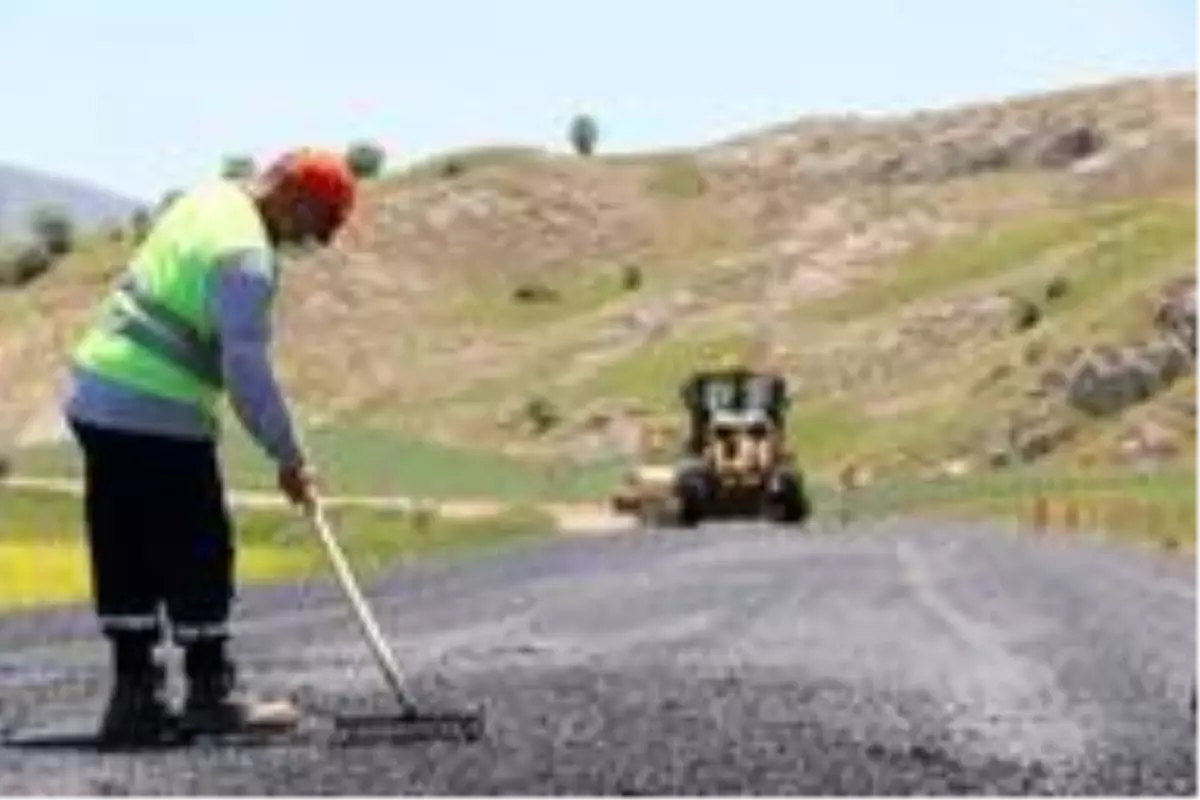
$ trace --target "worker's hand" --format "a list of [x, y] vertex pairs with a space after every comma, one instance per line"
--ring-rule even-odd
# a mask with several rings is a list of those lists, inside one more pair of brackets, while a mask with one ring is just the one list
[[291, 503], [311, 509], [315, 505], [317, 485], [315, 471], [308, 465], [301, 463], [295, 465], [281, 466], [278, 473], [278, 486]]

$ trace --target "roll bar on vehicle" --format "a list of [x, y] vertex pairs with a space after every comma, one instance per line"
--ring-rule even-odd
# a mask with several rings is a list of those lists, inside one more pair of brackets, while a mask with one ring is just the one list
[[780, 374], [741, 369], [725, 370], [704, 370], [695, 372], [688, 376], [680, 387], [680, 399], [687, 410], [692, 413], [709, 413], [717, 409], [736, 410], [743, 411], [757, 408], [765, 411], [780, 420], [790, 403], [786, 380]]

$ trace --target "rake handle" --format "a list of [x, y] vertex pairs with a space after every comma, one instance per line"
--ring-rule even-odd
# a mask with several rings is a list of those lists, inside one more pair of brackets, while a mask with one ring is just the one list
[[415, 708], [406, 693], [398, 665], [358, 585], [357, 581], [325, 515], [323, 505], [319, 499], [314, 498], [307, 510], [341, 586], [354, 611], [357, 620], [389, 686], [402, 706], [409, 710]]

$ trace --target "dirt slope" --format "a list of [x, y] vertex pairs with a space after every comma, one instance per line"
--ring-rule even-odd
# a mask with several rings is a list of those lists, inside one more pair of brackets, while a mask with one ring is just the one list
[[[1041, 400], [1021, 394], [1040, 373], [1019, 354], [1033, 346], [1057, 356], [1105, 344], [1146, 343], [1153, 318], [1112, 320], [1089, 310], [1139, 297], [1153, 304], [1194, 263], [1195, 83], [1191, 76], [1167, 76], [898, 117], [801, 120], [772, 130], [679, 152], [588, 159], [502, 148], [452, 155], [376, 182], [337, 248], [289, 266], [280, 319], [283, 378], [313, 421], [392, 426], [451, 442], [589, 457], [631, 450], [642, 422], [669, 418], [670, 382], [714, 350], [754, 347], [773, 356], [804, 391], [797, 414], [847, 429], [884, 418], [871, 435], [893, 452], [892, 439], [935, 418], [1036, 415]], [[0, 422], [28, 433], [53, 395], [62, 355], [127, 248], [112, 242], [88, 246], [26, 290], [0, 294]], [[1074, 296], [1055, 317], [1043, 298], [1038, 308], [1053, 319], [1030, 332], [1014, 329], [1012, 297], [1065, 272]], [[990, 457], [979, 436], [998, 434], [955, 423], [912, 440], [909, 449], [935, 464], [966, 447], [984, 462]], [[810, 449], [821, 464], [854, 443], [835, 437]], [[966, 399], [961, 386], [1007, 370], [989, 389]], [[548, 431], [531, 433], [538, 409], [550, 411]], [[1085, 421], [1085, 439], [1107, 422]]]

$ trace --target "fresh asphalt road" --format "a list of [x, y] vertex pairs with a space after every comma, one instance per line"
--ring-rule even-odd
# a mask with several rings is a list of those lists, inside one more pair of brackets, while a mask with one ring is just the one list
[[[1187, 702], [1195, 674], [1195, 596], [1192, 564], [1090, 540], [1018, 535], [976, 524], [895, 520], [844, 530], [798, 532], [751, 525], [557, 541], [475, 561], [408, 568], [368, 588], [386, 632], [410, 673], [414, 692], [439, 706], [484, 705], [490, 726], [482, 741], [329, 748], [310, 744], [264, 749], [179, 750], [144, 755], [0, 750], [0, 793], [409, 794], [1001, 793], [1196, 794], [1195, 731]], [[248, 593], [239, 607], [238, 652], [255, 687], [292, 692], [316, 710], [389, 709], [391, 703], [343, 600], [329, 585]], [[94, 715], [105, 697], [104, 657], [86, 613], [54, 612], [0, 620], [0, 725]]]

